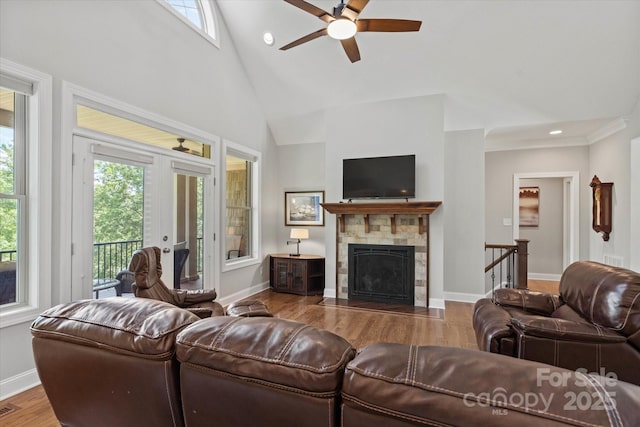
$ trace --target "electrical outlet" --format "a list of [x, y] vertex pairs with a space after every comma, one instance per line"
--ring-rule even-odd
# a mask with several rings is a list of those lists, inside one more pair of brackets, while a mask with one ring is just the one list
[[512, 219], [510, 218], [503, 218], [503, 226], [511, 226], [512, 224]]

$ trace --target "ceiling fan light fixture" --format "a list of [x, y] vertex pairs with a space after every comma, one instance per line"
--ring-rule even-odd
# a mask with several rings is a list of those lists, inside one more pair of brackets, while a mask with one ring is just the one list
[[339, 40], [343, 40], [348, 39], [354, 36], [357, 31], [357, 27], [355, 22], [349, 19], [344, 18], [334, 20], [330, 23], [327, 28], [328, 34], [331, 38]]

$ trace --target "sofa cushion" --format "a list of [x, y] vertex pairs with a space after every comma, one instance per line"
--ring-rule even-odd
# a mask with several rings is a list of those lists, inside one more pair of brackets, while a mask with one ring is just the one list
[[32, 324], [31, 329], [33, 337], [49, 338], [97, 347], [105, 347], [113, 351], [132, 352], [139, 356], [146, 355], [155, 357], [172, 355], [174, 351], [175, 337], [184, 327], [198, 320], [198, 317], [188, 311], [160, 301], [135, 298], [112, 297], [98, 300], [82, 300], [56, 306], [43, 312]]
[[[343, 389], [343, 425], [392, 426], [436, 425], [477, 426], [557, 426], [561, 425], [602, 426], [638, 425], [640, 418], [637, 414], [640, 397], [636, 387], [617, 381], [609, 381], [556, 367], [475, 350], [444, 347], [414, 346], [378, 342], [362, 349], [347, 367]], [[601, 410], [577, 410], [570, 398], [579, 395], [589, 396], [590, 403]], [[557, 381], [563, 378], [562, 385]]]
[[574, 310], [588, 321], [595, 324], [616, 330], [629, 337], [640, 329], [640, 274], [626, 269], [606, 265], [594, 262], [581, 261], [574, 263], [565, 269], [560, 282], [560, 290], [561, 298]]
[[192, 325], [180, 333], [177, 338], [177, 357], [180, 362], [199, 366], [237, 376], [256, 379], [309, 392], [321, 392], [336, 391], [341, 383], [344, 365], [353, 358], [355, 351], [347, 341], [333, 333], [303, 324], [282, 319], [267, 317], [217, 317], [203, 320]]

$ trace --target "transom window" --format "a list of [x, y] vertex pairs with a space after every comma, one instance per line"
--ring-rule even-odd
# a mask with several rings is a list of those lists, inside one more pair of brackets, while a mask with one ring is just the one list
[[213, 4], [213, 0], [157, 0], [159, 4], [163, 5], [166, 9], [170, 11], [183, 22], [196, 31], [218, 48], [218, 41], [215, 9]]
[[200, 6], [200, 2], [196, 0], [165, 0], [177, 11], [185, 17], [198, 28], [203, 29], [202, 15], [202, 11]]

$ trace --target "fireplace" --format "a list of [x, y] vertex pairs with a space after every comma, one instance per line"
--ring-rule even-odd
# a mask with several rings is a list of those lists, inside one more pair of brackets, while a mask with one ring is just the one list
[[370, 244], [348, 244], [348, 299], [414, 305], [415, 277], [415, 246]]

